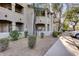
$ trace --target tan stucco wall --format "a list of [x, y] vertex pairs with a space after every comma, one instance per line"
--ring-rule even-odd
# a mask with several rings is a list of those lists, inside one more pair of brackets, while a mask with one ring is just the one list
[[[26, 22], [28, 21], [26, 20], [26, 14], [27, 13], [26, 10], [27, 8], [25, 6], [27, 6], [26, 4], [19, 4], [22, 5], [24, 7], [23, 14], [15, 12], [15, 3], [12, 3], [12, 10], [8, 10], [7, 8], [4, 8], [4, 7], [0, 7], [0, 18], [1, 20], [8, 20], [12, 22], [12, 25], [15, 25], [16, 22], [21, 22], [21, 23], [24, 23], [24, 29], [25, 29], [27, 23]], [[7, 15], [7, 17], [4, 16]], [[20, 20], [21, 19], [21, 20]], [[14, 24], [13, 24], [14, 23]]]
[[[27, 30], [29, 34], [33, 34], [33, 30], [34, 16], [34, 9], [27, 6], [29, 4], [25, 3], [17, 3], [20, 4], [22, 7], [23, 5], [23, 14], [15, 12], [15, 3], [12, 3], [12, 10], [9, 10], [5, 8], [1, 7], [0, 8], [0, 20], [8, 20], [12, 22], [12, 30], [15, 30], [16, 28], [16, 22], [20, 22], [24, 24], [24, 26], [23, 27], [25, 28], [23, 28], [25, 32], [25, 30]], [[53, 24], [52, 26], [53, 22], [53, 20], [51, 24], [51, 19], [54, 20], [50, 17], [47, 17], [47, 14], [44, 15], [46, 16], [42, 18], [41, 16], [40, 19], [38, 18], [35, 20], [40, 20], [41, 19], [45, 25], [46, 28], [45, 28], [47, 32], [47, 25], [48, 23], [50, 28], [49, 31], [52, 31], [53, 29]], [[36, 23], [41, 23], [38, 21], [36, 21]], [[47, 13], [47, 10], [44, 12]], [[7, 15], [7, 17], [4, 16]], [[21, 20], [20, 21], [20, 19], [21, 19]]]

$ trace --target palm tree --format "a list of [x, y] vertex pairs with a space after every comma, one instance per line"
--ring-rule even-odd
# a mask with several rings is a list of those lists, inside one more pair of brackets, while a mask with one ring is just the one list
[[52, 3], [52, 9], [54, 13], [54, 20], [57, 16], [58, 13], [59, 15], [59, 21], [58, 32], [60, 30], [61, 26], [61, 20], [62, 10], [63, 4], [58, 3], [54, 3], [53, 5]]

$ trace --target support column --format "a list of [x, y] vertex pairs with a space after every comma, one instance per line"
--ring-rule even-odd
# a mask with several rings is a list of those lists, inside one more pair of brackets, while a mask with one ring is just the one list
[[47, 17], [47, 10], [45, 10], [45, 17]]
[[45, 24], [45, 31], [47, 31], [47, 24]]
[[27, 31], [27, 21], [28, 17], [26, 16], [27, 14], [26, 10], [27, 11], [28, 11], [27, 8], [27, 6], [24, 6], [24, 7], [23, 13], [24, 19], [23, 23], [24, 21], [23, 29], [25, 31]]
[[15, 12], [15, 3], [12, 3], [12, 11]]
[[51, 14], [51, 32], [53, 32], [53, 16]]
[[25, 23], [23, 27], [25, 28], [23, 28], [25, 32], [26, 30], [27, 32], [27, 25]]
[[15, 30], [16, 30], [16, 26], [15, 22], [12, 22], [12, 31]]
[[52, 12], [50, 15], [50, 31], [53, 32], [53, 19], [54, 21], [53, 17]]

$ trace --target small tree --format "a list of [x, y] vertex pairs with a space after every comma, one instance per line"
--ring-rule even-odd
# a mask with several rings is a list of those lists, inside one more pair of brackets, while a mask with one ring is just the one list
[[63, 31], [65, 31], [69, 29], [68, 21], [70, 20], [66, 19], [65, 19], [63, 23]]
[[68, 30], [69, 26], [66, 24], [63, 25], [63, 30], [66, 31], [64, 30]]
[[79, 7], [75, 7], [73, 8], [72, 8], [66, 11], [64, 15], [65, 15], [65, 19], [68, 19], [70, 21], [68, 22], [73, 22], [75, 24], [71, 26], [73, 26], [73, 30], [75, 30], [75, 27], [79, 21], [78, 15], [79, 11]]

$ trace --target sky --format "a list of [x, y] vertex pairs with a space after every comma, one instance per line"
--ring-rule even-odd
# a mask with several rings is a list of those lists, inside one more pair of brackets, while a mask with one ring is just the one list
[[63, 10], [62, 10], [64, 14], [65, 10], [66, 12], [67, 6], [65, 2], [63, 5]]

